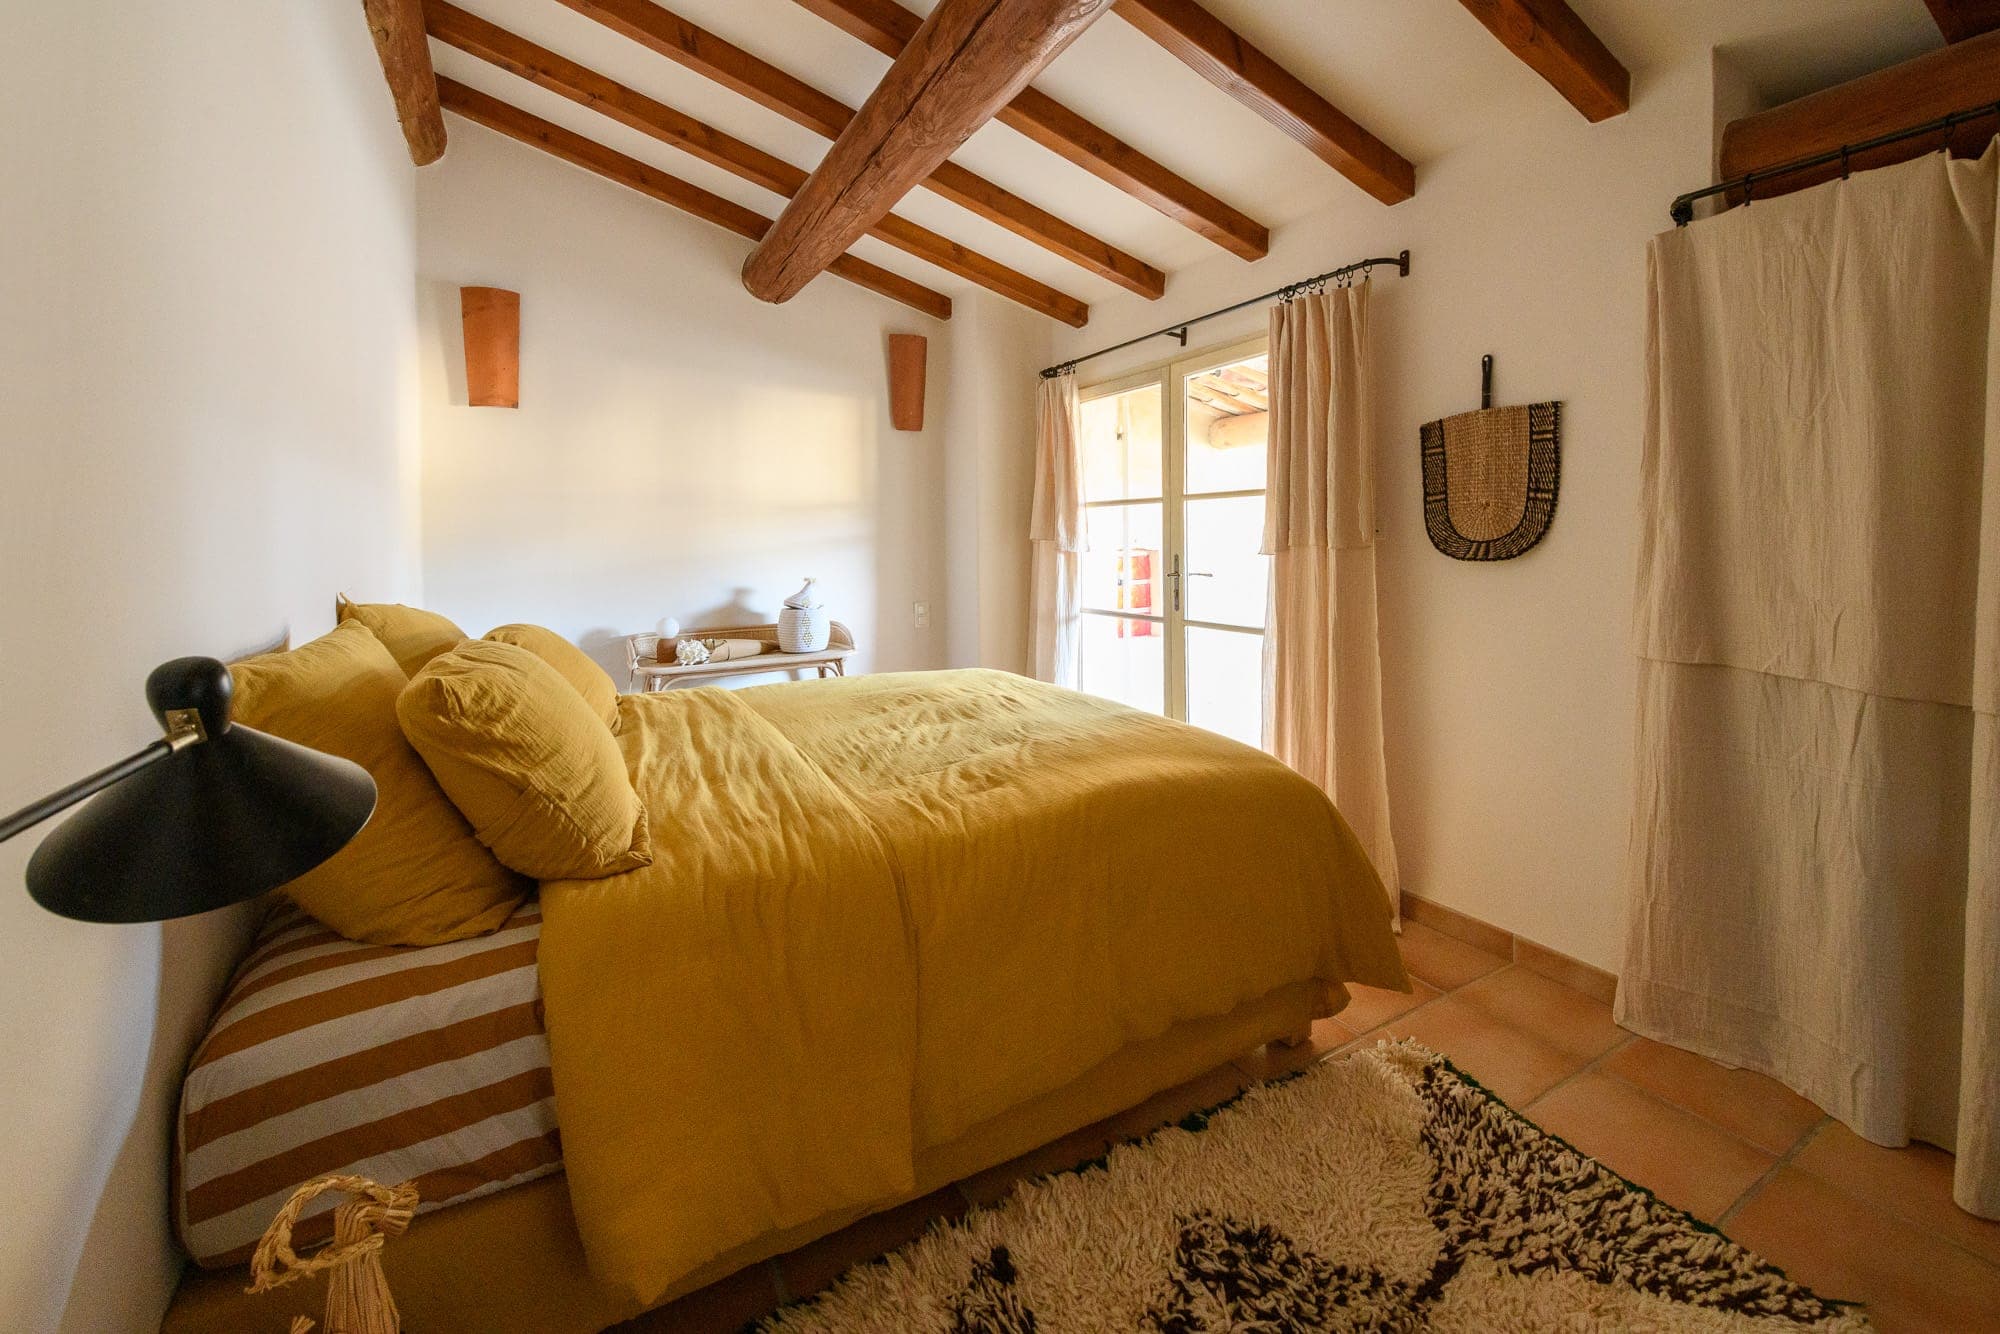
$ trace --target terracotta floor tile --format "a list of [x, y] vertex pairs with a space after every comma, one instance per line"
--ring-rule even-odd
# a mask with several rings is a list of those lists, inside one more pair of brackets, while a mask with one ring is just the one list
[[1560, 1050], [1448, 995], [1363, 1036], [1368, 1044], [1383, 1036], [1412, 1038], [1441, 1053], [1512, 1106], [1519, 1108], [1586, 1064], [1585, 1059]]
[[968, 1207], [957, 1187], [947, 1187], [887, 1211], [858, 1220], [842, 1230], [805, 1245], [777, 1259], [790, 1297], [797, 1299], [816, 1293], [839, 1277], [849, 1266], [879, 1257], [922, 1234], [935, 1219], [962, 1217]]
[[1446, 935], [1421, 923], [1405, 920], [1399, 940], [1406, 969], [1412, 975], [1442, 990], [1449, 991], [1505, 965], [1507, 960]]
[[770, 1261], [764, 1261], [605, 1332], [609, 1334], [723, 1334], [736, 1331], [776, 1309], [780, 1301]]
[[1926, 1230], [1910, 1226], [1806, 1172], [1789, 1166], [1781, 1171], [1728, 1222], [1727, 1233], [1823, 1296], [1862, 1301], [1881, 1334], [1917, 1331], [1962, 1332], [2000, 1328], [2000, 1268], [1985, 1264]]
[[1438, 997], [1441, 993], [1438, 988], [1414, 976], [1411, 980], [1412, 992], [1405, 993], [1351, 983], [1346, 985], [1351, 997], [1350, 1004], [1335, 1017], [1342, 1027], [1355, 1034], [1364, 1033]]
[[2000, 1265], [2000, 1222], [1981, 1219], [1958, 1208], [1952, 1200], [1953, 1155], [1923, 1143], [1896, 1150], [1872, 1144], [1837, 1122], [1829, 1122], [1794, 1159], [1797, 1167], [1926, 1230], [1934, 1232]]
[[1713, 1223], [1767, 1171], [1776, 1158], [1692, 1114], [1616, 1078], [1594, 1071], [1576, 1077], [1525, 1109], [1528, 1118], [1669, 1203]]
[[1331, 1018], [1314, 1021], [1310, 1042], [1292, 1047], [1274, 1043], [1258, 1048], [1237, 1059], [1235, 1065], [1254, 1079], [1269, 1080], [1306, 1067], [1355, 1040], [1356, 1032], [1343, 1022], [1346, 1012], [1339, 1019]]
[[1600, 1067], [1775, 1154], [1782, 1155], [1825, 1118], [1822, 1110], [1775, 1080], [1754, 1071], [1724, 1067], [1697, 1054], [1639, 1037], [1610, 1056]]
[[1454, 1000], [1470, 1005], [1567, 1053], [1587, 1060], [1603, 1054], [1630, 1035], [1612, 1021], [1610, 1006], [1523, 967], [1512, 965], [1476, 980], [1454, 993]]

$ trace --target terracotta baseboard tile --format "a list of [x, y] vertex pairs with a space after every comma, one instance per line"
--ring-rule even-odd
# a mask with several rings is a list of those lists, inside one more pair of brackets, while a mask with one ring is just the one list
[[1407, 918], [1503, 959], [1511, 959], [1515, 938], [1512, 933], [1430, 900], [1406, 892], [1402, 894], [1403, 913]]
[[1607, 1004], [1613, 1003], [1617, 982], [1617, 975], [1526, 939], [1454, 909], [1405, 891], [1401, 896], [1404, 916], [1437, 932], [1496, 955]]
[[1618, 980], [1615, 974], [1517, 936], [1514, 943], [1514, 962], [1523, 967], [1608, 1005], [1613, 1004]]

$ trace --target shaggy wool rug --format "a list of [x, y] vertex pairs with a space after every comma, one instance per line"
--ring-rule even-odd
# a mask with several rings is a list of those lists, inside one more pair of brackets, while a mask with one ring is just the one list
[[1374, 1048], [1262, 1087], [1076, 1170], [1024, 1183], [1000, 1203], [935, 1228], [882, 1260], [857, 1266], [820, 1296], [777, 1312], [760, 1326], [768, 1334], [881, 1334], [886, 1331], [994, 1334], [1124, 1331], [1194, 1334], [1227, 1331], [1734, 1331], [1814, 1330], [1858, 1334], [1871, 1328], [1856, 1308], [1819, 1297], [1751, 1253], [1533, 1126], [1426, 1048], [1407, 1042]]

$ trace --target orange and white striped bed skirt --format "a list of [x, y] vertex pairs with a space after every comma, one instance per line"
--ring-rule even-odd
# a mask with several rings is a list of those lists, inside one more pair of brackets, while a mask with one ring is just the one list
[[[541, 905], [532, 898], [496, 932], [475, 939], [427, 947], [374, 946], [348, 940], [288, 906], [272, 915], [232, 980], [210, 1031], [193, 1057], [183, 1089], [175, 1146], [175, 1218], [184, 1246], [199, 1264], [217, 1268], [244, 1262], [271, 1218], [297, 1185], [321, 1174], [350, 1171], [384, 1182], [416, 1181], [424, 1213], [559, 1171], [561, 1156], [536, 961]], [[329, 1194], [295, 1228], [295, 1245], [329, 1237], [336, 1196]]]

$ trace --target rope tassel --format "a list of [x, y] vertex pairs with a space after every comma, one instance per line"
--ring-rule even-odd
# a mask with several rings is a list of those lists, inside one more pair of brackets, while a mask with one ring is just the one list
[[[381, 1266], [381, 1252], [388, 1237], [402, 1234], [409, 1227], [419, 1196], [411, 1181], [389, 1188], [357, 1175], [329, 1175], [307, 1183], [294, 1192], [261, 1238], [252, 1257], [253, 1282], [246, 1292], [257, 1295], [314, 1274], [329, 1273], [325, 1317], [326, 1334], [400, 1334], [400, 1318]], [[291, 1248], [292, 1231], [307, 1203], [331, 1190], [356, 1197], [336, 1206], [332, 1242], [304, 1260]], [[290, 1334], [306, 1334], [313, 1328], [310, 1318], [295, 1317]]]

